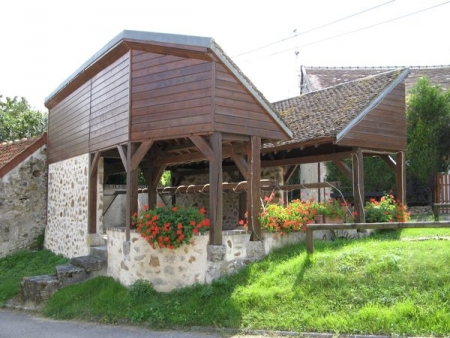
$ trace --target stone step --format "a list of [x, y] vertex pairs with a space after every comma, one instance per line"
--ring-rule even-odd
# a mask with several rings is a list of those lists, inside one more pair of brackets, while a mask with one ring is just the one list
[[21, 283], [21, 298], [22, 302], [32, 301], [33, 303], [39, 304], [48, 300], [50, 296], [57, 292], [61, 288], [61, 284], [56, 276], [42, 275], [38, 276], [24, 277]]
[[105, 268], [107, 264], [107, 260], [106, 260], [102, 258], [90, 255], [89, 256], [85, 256], [75, 257], [71, 259], [71, 264], [77, 267], [82, 268], [88, 273], [99, 271], [103, 270]]
[[90, 255], [104, 259], [106, 262], [108, 259], [108, 250], [106, 245], [102, 246], [91, 246], [90, 249]]
[[62, 287], [74, 284], [79, 283], [86, 280], [90, 277], [84, 268], [70, 264], [68, 265], [60, 265], [56, 266], [56, 275], [61, 284], [61, 288]]

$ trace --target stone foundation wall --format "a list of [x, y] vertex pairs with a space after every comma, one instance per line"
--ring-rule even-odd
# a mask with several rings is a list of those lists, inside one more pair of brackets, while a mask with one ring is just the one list
[[244, 230], [231, 230], [223, 232], [223, 245], [216, 246], [208, 245], [209, 237], [208, 233], [194, 237], [195, 245], [184, 245], [176, 250], [162, 249], [154, 249], [135, 231], [131, 230], [130, 242], [125, 242], [125, 229], [120, 228], [107, 229], [108, 243], [108, 275], [128, 286], [140, 279], [148, 280], [152, 283], [157, 291], [167, 292], [173, 289], [188, 286], [197, 283], [204, 284], [221, 277], [235, 272], [250, 262], [261, 259], [275, 248], [305, 241], [305, 233], [294, 233], [283, 235], [264, 234], [264, 241], [249, 242], [250, 234]]
[[67, 160], [49, 165], [48, 180], [48, 190], [47, 223], [45, 241], [45, 247], [54, 252], [70, 258], [73, 257], [87, 255], [90, 247], [90, 237], [88, 234], [88, 188], [89, 166], [89, 155], [85, 154]]
[[47, 171], [46, 168], [46, 147], [43, 146], [31, 155], [15, 168], [2, 177], [0, 181], [0, 258], [23, 249], [30, 249], [38, 236], [45, 228], [46, 216]]

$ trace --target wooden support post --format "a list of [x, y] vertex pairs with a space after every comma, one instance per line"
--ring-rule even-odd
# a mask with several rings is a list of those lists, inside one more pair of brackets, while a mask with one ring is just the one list
[[262, 233], [260, 224], [258, 219], [261, 205], [260, 196], [261, 165], [260, 154], [261, 142], [261, 138], [253, 135], [247, 149], [248, 176], [249, 174], [248, 185], [249, 183], [247, 194], [248, 216], [248, 227], [252, 231], [250, 239], [252, 241], [262, 240]]
[[406, 203], [406, 171], [405, 158], [405, 154], [402, 150], [402, 152], [397, 153], [396, 166], [396, 194], [397, 200], [398, 200], [403, 203]]
[[97, 203], [98, 181], [98, 164], [100, 157], [100, 153], [96, 152], [95, 154], [90, 154], [89, 163], [88, 203], [88, 233], [93, 234], [97, 232]]
[[354, 204], [354, 208], [357, 213], [356, 222], [361, 223], [365, 223], [364, 206], [365, 201], [364, 198], [365, 194], [364, 189], [364, 172], [363, 157], [363, 153], [361, 148], [356, 148], [352, 154], [353, 172], [353, 188]]
[[148, 196], [148, 207], [151, 209], [155, 207], [157, 203], [157, 190], [158, 184], [164, 172], [165, 168], [163, 165], [158, 167], [154, 166], [150, 166], [149, 168], [145, 168], [142, 170], [144, 178], [147, 182]]
[[126, 196], [126, 241], [130, 241], [131, 216], [138, 211], [138, 171], [137, 166], [134, 170], [132, 167], [132, 159], [134, 154], [138, 148], [138, 145], [134, 143], [128, 142], [127, 149], [127, 159], [126, 168], [127, 174], [126, 189], [127, 187]]
[[222, 166], [222, 136], [220, 132], [215, 132], [210, 137], [210, 144], [213, 156], [209, 162], [209, 179], [210, 187], [209, 216], [211, 223], [209, 245], [222, 245], [222, 233], [223, 211]]

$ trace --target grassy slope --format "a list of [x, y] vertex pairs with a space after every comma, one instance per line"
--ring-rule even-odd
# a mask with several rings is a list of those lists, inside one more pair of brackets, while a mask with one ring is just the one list
[[352, 241], [316, 242], [316, 254], [308, 257], [303, 246], [295, 246], [276, 251], [263, 261], [252, 264], [237, 274], [219, 280], [210, 285], [181, 289], [168, 294], [156, 293], [147, 285], [142, 283], [129, 290], [109, 278], [98, 278], [79, 285], [68, 287], [54, 295], [45, 310], [46, 315], [58, 318], [78, 318], [111, 322], [131, 321], [154, 326], [212, 326], [242, 328], [347, 333], [426, 335], [448, 335], [450, 331], [450, 246], [448, 241], [399, 241], [399, 237], [450, 236], [450, 231], [430, 229], [387, 233], [365, 240]]
[[3, 306], [6, 301], [19, 293], [20, 289], [20, 283], [23, 277], [48, 274], [55, 274], [55, 266], [61, 264], [66, 264], [68, 259], [55, 255], [49, 251], [27, 252], [22, 251], [13, 255], [0, 259], [0, 307]]

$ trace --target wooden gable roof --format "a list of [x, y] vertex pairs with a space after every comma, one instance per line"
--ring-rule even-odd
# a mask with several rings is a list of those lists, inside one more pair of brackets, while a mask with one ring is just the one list
[[41, 147], [46, 144], [46, 136], [45, 132], [42, 136], [19, 140], [17, 141], [6, 142], [0, 143], [0, 176], [1, 178]]
[[[381, 149], [402, 150], [406, 147], [406, 126], [404, 118], [404, 91], [403, 82], [409, 73], [409, 69], [399, 69], [360, 79], [274, 103], [274, 107], [279, 110], [280, 114], [294, 134], [293, 140], [264, 145], [268, 148], [285, 149], [296, 147], [329, 143], [350, 146], [362, 146], [363, 140], [367, 141], [365, 146], [377, 148], [372, 138], [385, 137], [384, 143], [378, 145]], [[386, 124], [375, 129], [375, 136], [371, 135], [372, 129], [379, 121]], [[394, 115], [390, 109], [379, 109], [383, 103], [393, 107]], [[395, 95], [402, 96], [400, 100], [388, 96], [396, 90]], [[393, 144], [389, 144], [391, 136], [398, 141]], [[361, 124], [363, 120], [366, 124], [363, 129]], [[382, 129], [387, 128], [387, 136]]]

